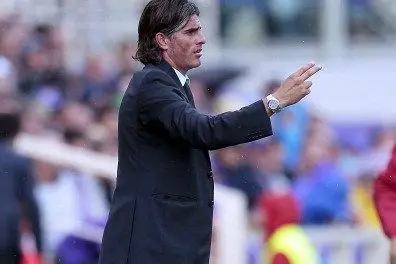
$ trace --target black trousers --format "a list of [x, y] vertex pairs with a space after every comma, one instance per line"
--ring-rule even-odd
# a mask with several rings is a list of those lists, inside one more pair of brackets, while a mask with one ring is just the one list
[[3, 264], [20, 264], [21, 260], [21, 254], [19, 250], [20, 249], [14, 249], [9, 248], [11, 249], [0, 249], [0, 263]]

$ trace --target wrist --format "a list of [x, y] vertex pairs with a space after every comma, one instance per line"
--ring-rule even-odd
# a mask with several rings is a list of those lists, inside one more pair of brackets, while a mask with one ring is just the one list
[[273, 114], [281, 112], [283, 108], [279, 99], [278, 101], [278, 97], [277, 99], [273, 94], [271, 94], [267, 96], [265, 100], [266, 100], [266, 104], [268, 108]]
[[288, 104], [287, 100], [286, 100], [280, 95], [276, 92], [275, 92], [271, 95], [273, 96], [278, 100], [281, 108], [282, 109], [288, 106]]
[[269, 108], [268, 103], [266, 99], [262, 99], [262, 101], [263, 103], [268, 116], [270, 117], [275, 113]]

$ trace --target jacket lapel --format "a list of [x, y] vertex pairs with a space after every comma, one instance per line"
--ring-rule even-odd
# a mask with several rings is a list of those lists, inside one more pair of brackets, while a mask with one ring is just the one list
[[182, 92], [186, 100], [187, 101], [194, 106], [194, 103], [192, 97], [191, 100], [188, 92], [190, 92], [185, 90], [190, 88], [188, 87], [183, 87], [176, 73], [170, 64], [164, 60], [161, 61], [161, 62], [153, 66], [156, 67], [167, 73], [175, 82], [180, 91]]

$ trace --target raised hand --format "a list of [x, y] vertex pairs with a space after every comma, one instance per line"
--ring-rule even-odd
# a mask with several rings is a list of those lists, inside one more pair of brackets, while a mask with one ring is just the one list
[[280, 88], [272, 95], [279, 100], [281, 106], [284, 107], [297, 103], [311, 92], [310, 87], [312, 86], [312, 82], [307, 80], [312, 76], [322, 69], [322, 67], [317, 65], [313, 62], [304, 65], [299, 68], [296, 72], [292, 74], [282, 83]]

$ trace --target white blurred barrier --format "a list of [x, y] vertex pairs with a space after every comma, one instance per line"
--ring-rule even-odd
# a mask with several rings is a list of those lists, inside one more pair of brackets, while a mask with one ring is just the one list
[[[307, 232], [326, 261], [325, 264], [387, 264], [387, 257], [388, 243], [380, 231], [340, 226], [328, 226], [324, 227], [306, 227]], [[212, 264], [248, 264], [247, 256], [248, 242], [248, 214], [246, 210], [246, 199], [240, 192], [217, 184], [215, 190], [215, 218], [213, 256]], [[54, 164], [70, 167], [86, 172], [90, 175], [98, 175], [114, 180], [116, 175], [117, 158], [66, 145], [54, 140], [23, 134], [15, 141], [15, 146], [19, 152], [33, 159], [40, 160]], [[86, 239], [100, 242], [102, 230], [94, 229], [85, 229], [76, 234]]]
[[55, 139], [49, 139], [25, 134], [21, 134], [15, 142], [15, 146], [17, 151], [33, 159], [44, 161], [54, 164], [71, 167], [92, 175], [99, 175], [114, 180], [116, 176], [117, 166], [117, 158], [97, 153], [81, 148], [74, 147], [61, 143]]
[[380, 229], [370, 229], [345, 226], [329, 226], [325, 228], [319, 227], [307, 227], [306, 230], [313, 243], [317, 246], [318, 250], [322, 254], [325, 264], [388, 264], [388, 242], [383, 235]]

